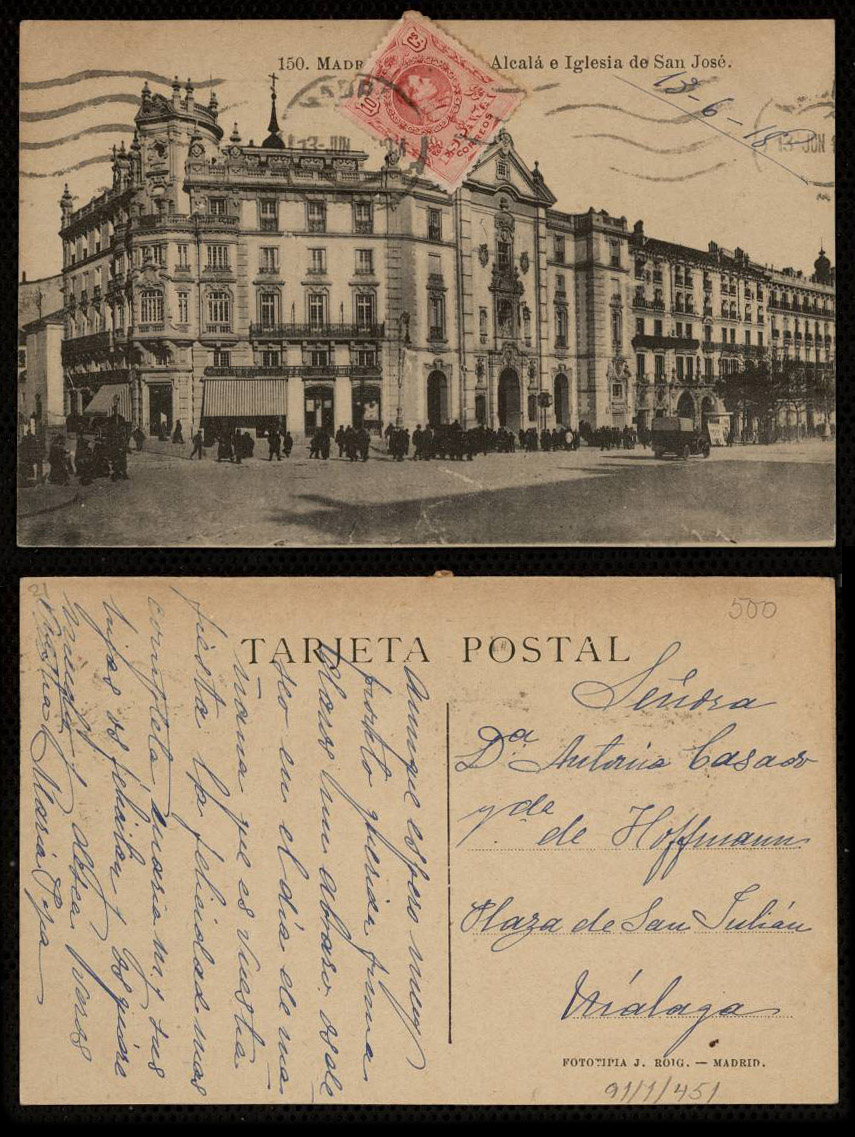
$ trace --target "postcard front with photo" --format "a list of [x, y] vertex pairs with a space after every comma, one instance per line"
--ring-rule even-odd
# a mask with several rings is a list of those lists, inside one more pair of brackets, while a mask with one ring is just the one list
[[21, 227], [18, 365], [19, 544], [27, 546], [801, 545], [833, 544], [835, 447], [834, 30], [832, 21], [558, 22], [442, 21], [407, 12], [400, 21], [29, 22], [21, 29]]

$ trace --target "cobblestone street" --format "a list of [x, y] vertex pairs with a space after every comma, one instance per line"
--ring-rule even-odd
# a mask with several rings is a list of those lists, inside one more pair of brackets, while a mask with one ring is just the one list
[[656, 460], [648, 449], [600, 451], [582, 446], [580, 451], [480, 456], [471, 461], [392, 462], [382, 449], [373, 449], [368, 463], [309, 460], [304, 446], [297, 445], [290, 460], [268, 463], [263, 440], [256, 445], [256, 456], [240, 465], [218, 464], [207, 450], [204, 461], [188, 462], [189, 446], [180, 455], [169, 449], [129, 454], [129, 482], [99, 481], [81, 488], [65, 507], [19, 517], [19, 542], [24, 545], [238, 546], [483, 544], [684, 544], [821, 543], [832, 539], [834, 518], [834, 445], [814, 441], [714, 450], [710, 459]]

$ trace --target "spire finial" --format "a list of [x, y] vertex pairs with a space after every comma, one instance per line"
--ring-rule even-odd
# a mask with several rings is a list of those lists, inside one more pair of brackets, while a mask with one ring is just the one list
[[270, 74], [271, 82], [271, 114], [268, 128], [269, 134], [278, 134], [280, 129], [278, 124], [276, 110], [276, 98], [275, 85], [277, 78], [275, 72]]

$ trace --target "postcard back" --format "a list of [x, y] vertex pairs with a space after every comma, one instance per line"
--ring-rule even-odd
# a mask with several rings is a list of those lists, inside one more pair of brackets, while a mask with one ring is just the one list
[[21, 1096], [24, 1103], [710, 1103], [833, 1102], [837, 1097], [833, 584], [779, 579], [139, 579], [30, 579], [22, 585], [21, 846], [20, 850]]

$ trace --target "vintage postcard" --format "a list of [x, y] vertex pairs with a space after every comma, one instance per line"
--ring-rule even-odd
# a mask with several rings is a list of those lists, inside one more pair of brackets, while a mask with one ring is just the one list
[[20, 1094], [23, 1103], [584, 1103], [626, 1105], [833, 1103], [837, 1097], [834, 581], [777, 579], [389, 579], [380, 590], [362, 579], [25, 579], [21, 589], [22, 698], [20, 872]]
[[21, 29], [20, 251], [18, 401], [19, 544], [26, 546], [831, 545], [835, 535], [835, 28], [831, 20], [432, 21], [427, 13], [403, 12], [399, 21], [31, 21]]

